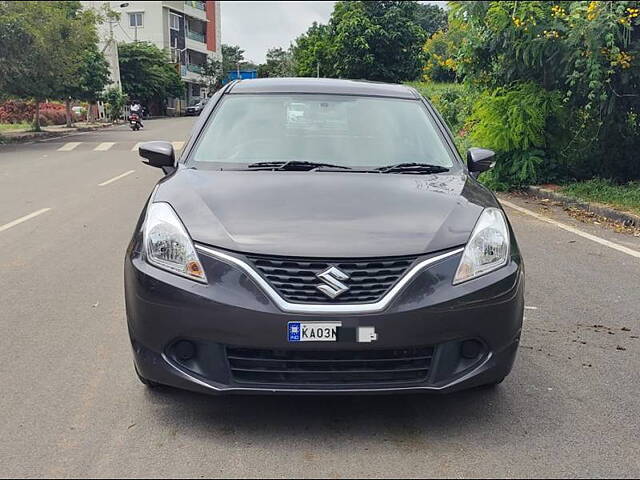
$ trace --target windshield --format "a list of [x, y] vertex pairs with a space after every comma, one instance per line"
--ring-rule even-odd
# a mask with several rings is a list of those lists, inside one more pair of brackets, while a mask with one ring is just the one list
[[232, 165], [243, 166], [257, 162], [274, 161], [296, 161], [319, 162], [356, 168], [372, 168], [408, 162], [420, 162], [449, 168], [453, 165], [451, 157], [421, 101], [357, 96], [304, 94], [292, 95], [243, 95], [226, 95], [207, 125], [190, 160], [192, 166], [215, 168]]

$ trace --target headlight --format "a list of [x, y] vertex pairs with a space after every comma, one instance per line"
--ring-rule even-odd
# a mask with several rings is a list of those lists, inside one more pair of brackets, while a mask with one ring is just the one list
[[143, 234], [145, 248], [147, 259], [153, 266], [202, 282], [206, 282], [206, 277], [192, 242], [184, 226], [170, 205], [166, 203], [151, 203], [148, 208]]
[[502, 211], [497, 208], [486, 208], [482, 213], [476, 224], [469, 240], [465, 248], [452, 284], [457, 284], [477, 277], [499, 268], [507, 264], [509, 256], [509, 235], [506, 220]]

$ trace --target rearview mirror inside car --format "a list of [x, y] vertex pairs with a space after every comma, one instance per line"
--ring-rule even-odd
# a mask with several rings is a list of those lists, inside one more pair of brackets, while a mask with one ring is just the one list
[[495, 152], [491, 150], [479, 148], [470, 148], [467, 153], [467, 164], [469, 171], [475, 178], [482, 172], [492, 168], [495, 164]]
[[143, 162], [153, 167], [162, 168], [166, 173], [170, 173], [166, 170], [175, 168], [175, 155], [173, 146], [170, 142], [162, 141], [152, 141], [141, 144], [139, 148], [139, 155], [149, 161]]

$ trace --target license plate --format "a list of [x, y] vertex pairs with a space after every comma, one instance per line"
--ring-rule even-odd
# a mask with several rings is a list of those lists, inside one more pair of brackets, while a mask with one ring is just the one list
[[325, 341], [333, 342], [337, 341], [337, 331], [338, 327], [341, 327], [341, 322], [288, 322], [288, 338], [289, 342], [302, 342], [311, 341], [318, 342]]

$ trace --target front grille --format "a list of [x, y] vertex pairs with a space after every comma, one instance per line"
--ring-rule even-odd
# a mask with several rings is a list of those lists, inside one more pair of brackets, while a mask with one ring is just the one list
[[[380, 299], [403, 275], [416, 260], [417, 256], [405, 257], [392, 257], [373, 259], [303, 259], [287, 257], [253, 256], [247, 256], [256, 268], [279, 293], [285, 300], [296, 303], [371, 303]], [[333, 299], [321, 292], [317, 287], [325, 284], [316, 276], [331, 266], [335, 266], [350, 277], [342, 282], [350, 289]]]
[[299, 386], [326, 385], [390, 384], [423, 382], [427, 379], [434, 351], [433, 347], [385, 350], [343, 351], [274, 350], [227, 347], [227, 357], [233, 379], [236, 383], [269, 385], [270, 384]]

